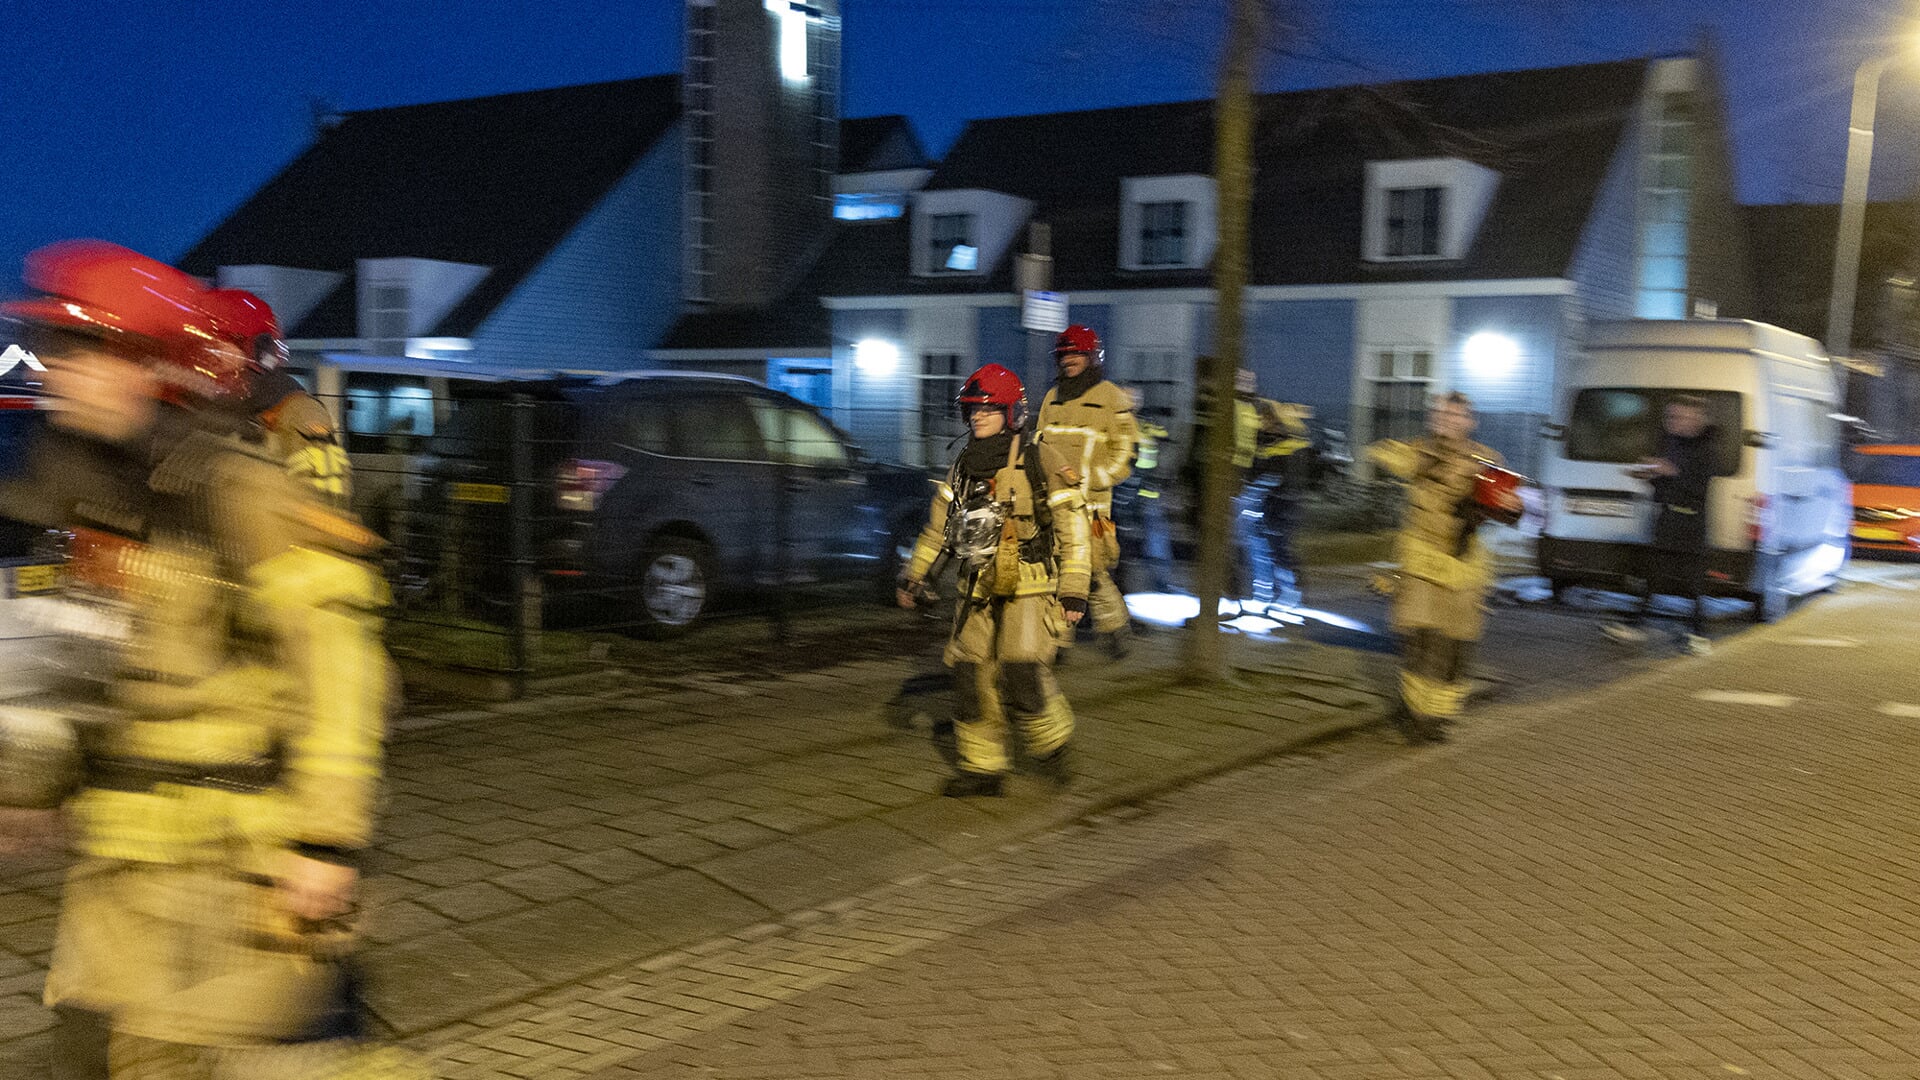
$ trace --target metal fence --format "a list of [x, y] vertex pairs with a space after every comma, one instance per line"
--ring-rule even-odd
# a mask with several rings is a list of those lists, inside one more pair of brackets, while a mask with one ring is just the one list
[[783, 638], [796, 608], [823, 597], [877, 604], [889, 597], [899, 560], [928, 510], [929, 472], [879, 461], [844, 441], [815, 411], [771, 394], [674, 392], [596, 396], [588, 404], [560, 388], [528, 388], [476, 396], [407, 398], [400, 409], [365, 397], [338, 401], [354, 468], [354, 509], [388, 541], [384, 561], [394, 600], [389, 626], [396, 652], [461, 667], [524, 673], [537, 661], [543, 635], [610, 631], [634, 637], [673, 638], [693, 623], [760, 621], [771, 639]]
[[[538, 665], [543, 643], [560, 635], [611, 631], [628, 638], [673, 638], [692, 622], [725, 623], [775, 642], [786, 640], [797, 611], [819, 599], [881, 604], [927, 511], [930, 484], [961, 442], [955, 419], [902, 410], [837, 416], [845, 428], [901, 436], [875, 453], [850, 446], [811, 408], [756, 389], [721, 395], [701, 394], [694, 379], [678, 388], [630, 395], [544, 384], [493, 385], [469, 394], [435, 396], [424, 392], [349, 395], [337, 402], [355, 472], [355, 510], [386, 539], [385, 568], [395, 599], [389, 628], [396, 653], [458, 667], [521, 674]], [[1364, 532], [1392, 526], [1400, 503], [1397, 487], [1350, 474], [1335, 474], [1321, 494], [1320, 527]], [[1494, 413], [1483, 419], [1482, 436], [1525, 471], [1533, 472], [1538, 416]], [[1184, 446], [1176, 434], [1158, 472], [1172, 520], [1181, 521], [1177, 464]]]

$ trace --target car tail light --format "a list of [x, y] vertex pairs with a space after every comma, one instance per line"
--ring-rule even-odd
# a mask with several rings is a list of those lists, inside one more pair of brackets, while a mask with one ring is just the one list
[[1765, 534], [1768, 521], [1769, 499], [1765, 494], [1749, 496], [1746, 517], [1748, 538], [1749, 542], [1757, 545], [1761, 542]]
[[618, 463], [598, 460], [572, 459], [562, 463], [557, 474], [556, 502], [559, 509], [580, 512], [591, 512], [597, 509], [602, 496], [626, 474], [626, 468]]

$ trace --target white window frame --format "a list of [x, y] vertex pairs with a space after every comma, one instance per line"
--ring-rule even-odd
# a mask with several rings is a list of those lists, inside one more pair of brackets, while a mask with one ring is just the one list
[[[1367, 392], [1361, 406], [1366, 421], [1369, 441], [1387, 438], [1410, 439], [1425, 433], [1425, 412], [1435, 389], [1438, 348], [1425, 344], [1371, 345], [1365, 352], [1366, 367], [1363, 377]], [[1414, 404], [1403, 409], [1390, 401], [1389, 406], [1391, 413], [1409, 412], [1412, 418], [1405, 424], [1383, 426], [1380, 421], [1383, 395], [1407, 401], [1410, 394]]]
[[972, 371], [971, 361], [965, 354], [950, 350], [926, 350], [918, 356], [915, 371], [917, 426], [915, 437], [921, 448], [922, 461], [931, 466], [946, 464], [955, 438], [966, 433], [967, 427], [956, 406], [957, 395]]

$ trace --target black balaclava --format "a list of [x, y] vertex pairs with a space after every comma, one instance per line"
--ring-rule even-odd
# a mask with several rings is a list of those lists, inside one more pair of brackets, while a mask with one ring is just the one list
[[1056, 365], [1056, 387], [1058, 391], [1057, 401], [1064, 402], [1074, 400], [1105, 379], [1103, 365], [1095, 362], [1093, 356], [1089, 355], [1087, 368], [1079, 375], [1071, 377], [1059, 373]]
[[958, 458], [958, 471], [963, 478], [976, 479], [989, 479], [1000, 469], [1006, 467], [1016, 431], [1010, 426], [998, 434], [983, 438], [975, 437], [970, 439]]

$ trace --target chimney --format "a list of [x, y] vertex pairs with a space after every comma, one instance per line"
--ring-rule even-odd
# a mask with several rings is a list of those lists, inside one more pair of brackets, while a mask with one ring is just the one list
[[838, 169], [840, 34], [839, 0], [687, 0], [683, 104], [686, 139], [685, 194], [686, 298], [719, 305], [760, 305], [782, 296], [832, 221], [832, 181]]

